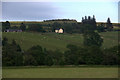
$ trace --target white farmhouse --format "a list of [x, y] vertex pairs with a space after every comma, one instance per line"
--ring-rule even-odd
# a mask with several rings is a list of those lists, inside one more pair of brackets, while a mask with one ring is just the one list
[[63, 33], [64, 32], [62, 28], [59, 29], [54, 31], [57, 33]]
[[59, 29], [59, 33], [63, 33], [63, 29], [61, 29], [63, 28]]

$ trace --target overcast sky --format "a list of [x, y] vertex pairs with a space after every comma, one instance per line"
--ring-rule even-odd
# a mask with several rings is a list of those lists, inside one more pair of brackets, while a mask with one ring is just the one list
[[106, 22], [107, 18], [109, 17], [111, 18], [111, 22], [118, 22], [118, 2], [112, 2], [114, 1], [110, 2], [108, 1], [106, 2], [2, 2], [2, 19], [5, 20], [13, 20], [13, 21], [15, 20], [20, 21], [18, 20], [27, 21], [37, 21], [53, 19], [76, 19], [77, 21], [81, 21], [81, 18], [85, 16], [91, 16], [95, 15], [97, 23], [98, 22]]

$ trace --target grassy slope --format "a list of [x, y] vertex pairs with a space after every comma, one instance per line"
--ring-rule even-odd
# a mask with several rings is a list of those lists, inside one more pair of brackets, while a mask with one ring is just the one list
[[[13, 39], [15, 39], [17, 42], [18, 43], [21, 45], [22, 49], [26, 50], [34, 45], [40, 45], [48, 49], [52, 49], [53, 50], [57, 49], [66, 50], [66, 45], [69, 44], [75, 44], [81, 46], [82, 46], [83, 42], [83, 38], [81, 34], [64, 34], [48, 33], [43, 33], [45, 34], [37, 33], [30, 33], [26, 32], [18, 33], [10, 32], [8, 33], [3, 33], [3, 37], [7, 37], [10, 41]], [[103, 32], [105, 33], [101, 33], [101, 35], [103, 38], [104, 39], [103, 48], [108, 48], [114, 46], [118, 44], [118, 33], [116, 32]]]
[[[115, 67], [75, 67], [65, 68], [67, 67], [61, 68], [47, 68], [49, 67], [43, 68], [35, 67], [33, 68], [20, 68], [16, 67], [18, 68], [3, 68], [3, 78], [116, 78], [118, 74], [118, 69]], [[65, 46], [70, 43], [80, 45], [82, 45], [83, 40], [82, 35], [78, 34], [65, 34], [45, 33], [46, 34], [34, 33], [23, 32], [21, 33], [3, 33], [3, 38], [5, 35], [8, 39], [12, 40], [14, 38], [17, 42], [18, 43], [22, 46], [22, 48], [26, 50], [27, 49], [34, 45], [36, 45], [38, 44], [49, 49], [56, 49], [56, 48], [65, 50], [66, 49]], [[104, 32], [106, 33], [101, 33], [102, 37], [103, 37], [104, 41], [103, 47], [111, 47], [115, 45], [117, 45], [118, 41], [117, 42], [118, 38], [117, 32]]]
[[47, 48], [48, 49], [60, 49], [65, 50], [66, 45], [70, 43], [81, 44], [82, 42], [82, 36], [81, 36], [77, 34], [73, 35], [67, 34], [57, 34], [53, 33], [47, 34], [48, 33], [43, 34], [37, 33], [30, 33], [26, 32], [18, 33], [14, 33], [10, 32], [12, 33], [3, 33], [3, 37], [5, 36], [9, 39], [11, 40], [14, 39], [18, 42], [16, 43], [19, 43], [22, 47], [22, 48], [26, 50], [27, 49], [34, 45], [40, 45]]
[[100, 34], [102, 35], [100, 36], [102, 36], [104, 40], [103, 44], [103, 48], [107, 48], [112, 47], [118, 45], [118, 32], [104, 32]]
[[96, 66], [96, 68], [88, 67], [76, 67], [72, 68], [17, 68], [19, 69], [15, 68], [7, 68], [3, 69], [3, 78], [117, 78], [118, 72], [118, 68], [114, 67], [101, 67], [97, 68]]

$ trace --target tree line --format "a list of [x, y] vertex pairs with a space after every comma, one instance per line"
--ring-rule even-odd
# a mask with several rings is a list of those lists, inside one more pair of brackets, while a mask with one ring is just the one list
[[44, 20], [44, 22], [55, 21], [73, 21], [78, 22], [76, 20], [72, 19], [54, 19], [50, 20]]
[[[97, 23], [94, 14], [92, 19], [89, 15], [88, 18], [86, 15], [85, 18], [83, 16], [81, 23], [73, 22], [75, 23], [69, 23], [63, 21], [67, 21], [76, 21], [74, 20], [65, 19], [51, 20], [47, 20], [43, 22], [49, 22], [54, 21], [53, 23], [45, 24], [40, 24], [42, 23], [38, 24], [39, 23], [31, 24], [27, 24], [27, 25], [24, 23], [22, 23], [18, 26], [20, 27], [12, 26], [11, 25], [9, 21], [3, 22], [2, 23], [2, 30], [5, 31], [7, 29], [21, 29], [23, 31], [29, 31], [40, 32], [44, 33], [45, 32], [55, 32], [56, 29], [60, 29], [61, 27], [63, 29], [65, 33], [80, 33], [82, 34], [85, 29], [86, 29], [88, 28], [84, 25], [91, 25], [93, 26], [89, 29], [93, 30], [97, 30], [95, 31], [99, 32], [112, 31], [113, 30], [113, 26], [110, 20], [110, 18], [107, 19], [106, 24], [107, 25], [102, 24], [102, 23], [99, 25], [95, 24]], [[64, 22], [62, 23], [56, 22], [58, 21], [62, 21]]]
[[118, 47], [120, 51], [120, 44], [119, 46], [115, 46], [111, 48], [102, 50], [102, 49], [97, 46], [78, 46], [70, 44], [66, 46], [67, 48], [68, 49], [64, 52], [63, 52], [59, 50], [51, 51], [53, 50], [48, 50], [38, 45], [32, 47], [26, 51], [24, 52], [22, 51], [20, 46], [13, 40], [12, 43], [8, 43], [7, 38], [4, 38], [3, 42], [3, 46], [2, 59], [3, 66], [39, 66], [43, 65], [47, 66], [58, 65], [62, 66], [67, 65], [117, 65], [120, 58], [120, 54], [118, 54]]

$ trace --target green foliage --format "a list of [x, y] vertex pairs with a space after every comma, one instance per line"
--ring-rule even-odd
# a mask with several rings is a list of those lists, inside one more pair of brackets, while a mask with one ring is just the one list
[[54, 64], [53, 61], [52, 57], [48, 54], [45, 58], [45, 65], [52, 66]]
[[73, 31], [75, 28], [76, 27], [71, 25], [73, 24], [68, 23], [70, 24], [66, 23], [62, 26], [64, 26], [64, 29], [66, 33], [73, 33]]
[[53, 22], [52, 28], [52, 32], [55, 32], [55, 30], [61, 28], [61, 24], [57, 22], [55, 22], [54, 24]]
[[5, 21], [7, 22], [2, 22], [2, 31], [3, 31], [7, 29], [11, 28], [11, 25], [9, 21]]
[[5, 41], [7, 42], [3, 41], [6, 40], [5, 38], [3, 39], [4, 40], [2, 41], [6, 43], [4, 44], [2, 50], [2, 52], [3, 50], [2, 55], [3, 66], [19, 66], [23, 65], [23, 56], [20, 50], [20, 45], [19, 48], [15, 41], [14, 39], [12, 44], [8, 44], [7, 41]]
[[19, 27], [15, 26], [13, 26], [9, 29], [19, 29]]
[[105, 30], [104, 26], [100, 25], [101, 26], [97, 26], [97, 31], [100, 32], [105, 32]]
[[41, 46], [37, 45], [38, 46], [34, 46], [27, 51], [26, 53], [33, 56], [37, 63], [37, 65], [44, 65], [45, 55]]
[[120, 57], [117, 51], [118, 51], [118, 46], [116, 46], [112, 48], [105, 50], [102, 51], [98, 46], [94, 46], [82, 47], [78, 47], [74, 45], [67, 45], [70, 46], [68, 51], [65, 52], [65, 59], [66, 65], [79, 65], [83, 64], [92, 65], [102, 65], [100, 64], [105, 65], [117, 65], [119, 60], [119, 56]]
[[39, 24], [33, 24], [29, 25], [29, 26], [27, 30], [29, 31], [40, 32], [45, 32], [45, 31], [41, 25]]
[[23, 23], [21, 23], [20, 28], [23, 32], [24, 31], [26, 30], [26, 25]]
[[120, 45], [116, 46], [112, 47], [113, 48], [105, 49], [103, 52], [103, 57], [104, 55], [103, 60], [102, 64], [109, 65], [114, 65], [119, 64], [120, 56], [120, 51], [119, 53], [120, 49]]
[[85, 64], [84, 59], [84, 54], [86, 50], [84, 48], [76, 46], [77, 45], [73, 45], [70, 44], [66, 46], [68, 47], [66, 48], [70, 49], [66, 51], [64, 55], [65, 55], [65, 61], [67, 65], [76, 65]]
[[[88, 32], [88, 29], [93, 31], [96, 30], [96, 20], [94, 14], [92, 19], [89, 15], [87, 19], [87, 16], [85, 16], [85, 20], [83, 17], [82, 19], [82, 26], [84, 27], [84, 31], [86, 31], [86, 28]], [[90, 27], [86, 27], [89, 25], [90, 25]]]
[[107, 20], [107, 22], [106, 27], [108, 31], [112, 31], [113, 27], [112, 23], [111, 22], [109, 17]]
[[[3, 31], [6, 29], [19, 29], [19, 25], [21, 30], [22, 29], [24, 31], [26, 31], [26, 26], [27, 28], [28, 26], [27, 31], [42, 32], [54, 32], [56, 28], [57, 29], [61, 28], [65, 29], [65, 33], [71, 33], [69, 34], [74, 33], [83, 33], [83, 30], [85, 30], [88, 28], [84, 26], [89, 25], [90, 25], [93, 27], [90, 29], [95, 30], [99, 31], [97, 32], [109, 31], [113, 31], [113, 27], [115, 26], [119, 27], [119, 24], [115, 24], [117, 23], [113, 24], [111, 22], [109, 17], [106, 23], [100, 23], [104, 25], [98, 25], [100, 24], [99, 22], [97, 23], [94, 14], [93, 17], [89, 16], [88, 15], [88, 19], [86, 15], [84, 20], [84, 18], [83, 17], [81, 22], [77, 22], [76, 20], [65, 19], [45, 20], [42, 22], [27, 22], [26, 20], [25, 24], [20, 22], [10, 22], [9, 24], [9, 21], [3, 22], [2, 21], [3, 25], [2, 23], [3, 27]], [[41, 28], [41, 27], [44, 29], [42, 29], [36, 30], [39, 28], [37, 27], [30, 27], [32, 26], [39, 26]], [[118, 30], [120, 29], [116, 29], [116, 31]]]
[[103, 40], [100, 35], [96, 32], [92, 31], [94, 32], [91, 31], [86, 32], [83, 36], [84, 38], [84, 45], [87, 46], [92, 46], [92, 45], [101, 47], [103, 42]]
[[66, 64], [71, 65], [79, 65], [83, 64], [92, 65], [96, 65], [101, 64], [101, 63], [103, 59], [103, 54], [101, 50], [98, 46], [83, 47], [78, 47], [74, 45], [68, 45], [69, 47], [68, 46], [69, 50], [65, 52], [65, 58], [66, 62], [65, 60]]
[[34, 65], [34, 66], [38, 65], [35, 59], [32, 55], [28, 54], [24, 54], [24, 65], [26, 66], [30, 66]]
[[83, 34], [87, 34], [91, 32], [93, 32], [97, 29], [93, 28], [95, 27], [89, 24], [84, 24], [82, 30], [83, 30]]
[[84, 57], [86, 64], [91, 65], [97, 65], [101, 64], [101, 63], [103, 59], [103, 54], [101, 50], [98, 46], [89, 46], [91, 47], [86, 47], [86, 52]]

